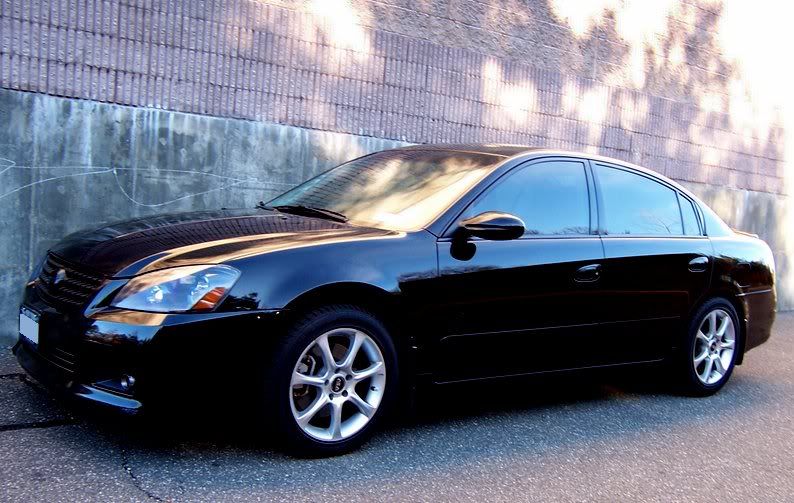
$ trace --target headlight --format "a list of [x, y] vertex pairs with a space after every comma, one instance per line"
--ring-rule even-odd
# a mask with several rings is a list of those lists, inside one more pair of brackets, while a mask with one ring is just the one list
[[240, 275], [239, 271], [229, 266], [217, 265], [202, 265], [178, 267], [156, 271], [132, 278], [114, 297], [110, 306], [127, 309], [154, 312], [208, 311], [217, 306], [234, 284]]

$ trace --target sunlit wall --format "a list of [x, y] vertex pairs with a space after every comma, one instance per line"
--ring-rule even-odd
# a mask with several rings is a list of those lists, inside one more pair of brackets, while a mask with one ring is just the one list
[[54, 0], [47, 2], [12, 0], [0, 4], [0, 86], [8, 89], [142, 107], [260, 121], [317, 130], [413, 142], [504, 142], [543, 145], [593, 152], [637, 162], [687, 184], [736, 227], [763, 235], [775, 251], [784, 306], [794, 307], [793, 240], [791, 144], [794, 139], [794, 108], [790, 89], [791, 3], [768, 0], [491, 0], [366, 0], [102, 1]]

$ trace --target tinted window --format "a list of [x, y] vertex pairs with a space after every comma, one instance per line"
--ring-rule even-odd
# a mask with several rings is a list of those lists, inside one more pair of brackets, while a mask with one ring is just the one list
[[377, 153], [342, 164], [311, 179], [270, 201], [268, 206], [307, 206], [326, 209], [342, 214], [355, 224], [401, 230], [414, 230], [427, 225], [474, 185], [492, 171], [503, 158], [491, 155], [457, 152], [451, 151], [391, 150]]
[[701, 233], [696, 212], [692, 202], [679, 194], [679, 201], [683, 218], [684, 231], [685, 235], [694, 236], [701, 235]]
[[526, 235], [548, 235], [589, 234], [589, 203], [584, 163], [572, 161], [549, 161], [521, 168], [501, 181], [467, 211], [467, 216], [473, 216], [486, 211], [500, 211], [512, 214], [522, 219], [526, 227]]
[[604, 205], [603, 213], [605, 221], [601, 223], [607, 234], [618, 235], [683, 235], [683, 229], [676, 191], [647, 177], [624, 170], [596, 164], [597, 175]]

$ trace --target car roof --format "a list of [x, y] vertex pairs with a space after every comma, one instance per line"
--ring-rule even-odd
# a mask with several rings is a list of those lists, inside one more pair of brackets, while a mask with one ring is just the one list
[[443, 151], [491, 155], [503, 158], [499, 165], [509, 164], [513, 166], [524, 161], [545, 157], [576, 157], [614, 165], [630, 169], [667, 184], [693, 200], [700, 206], [703, 213], [708, 212], [728, 229], [727, 225], [699, 198], [689, 190], [675, 181], [656, 171], [622, 160], [585, 152], [579, 152], [535, 146], [529, 146], [509, 144], [419, 144], [402, 147], [394, 150], [431, 151]]
[[673, 186], [691, 198], [697, 199], [689, 190], [658, 172], [623, 160], [584, 152], [571, 151], [535, 146], [489, 143], [478, 144], [474, 143], [468, 144], [448, 144], [439, 143], [435, 144], [420, 144], [401, 147], [395, 150], [434, 151], [444, 151], [493, 155], [502, 157], [506, 160], [510, 158], [529, 158], [539, 156], [547, 156], [578, 157], [625, 167], [641, 172], [653, 178], [659, 179]]
[[503, 144], [417, 144], [398, 148], [397, 150], [446, 151], [486, 154], [494, 155], [504, 157], [510, 157], [534, 151], [545, 150], [541, 147], [535, 147], [519, 145]]

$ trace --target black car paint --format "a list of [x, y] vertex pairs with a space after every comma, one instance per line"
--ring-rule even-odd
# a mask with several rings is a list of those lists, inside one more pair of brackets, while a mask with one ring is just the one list
[[[489, 153], [504, 158], [494, 170], [422, 231], [398, 232], [258, 209], [209, 211], [139, 219], [71, 235], [50, 250], [59, 260], [100, 273], [106, 280], [102, 289], [85, 308], [68, 310], [51, 306], [40, 297], [34, 279], [25, 289], [23, 304], [41, 313], [39, 348], [21, 339], [15, 349], [21, 364], [33, 375], [71, 394], [132, 411], [157, 394], [172, 398], [206, 383], [244, 389], [257, 375], [250, 370], [267, 361], [267, 350], [296, 314], [318, 304], [363, 303], [384, 317], [398, 342], [401, 359], [414, 375], [424, 375], [437, 383], [529, 373], [663, 360], [675, 349], [683, 323], [702, 300], [718, 294], [731, 299], [742, 319], [745, 350], [768, 339], [775, 311], [774, 269], [769, 249], [761, 240], [738, 234], [719, 237], [633, 237], [603, 235], [598, 224], [598, 189], [590, 169], [591, 234], [574, 237], [526, 237], [505, 241], [488, 241], [455, 234], [461, 214], [484, 189], [518, 166], [551, 158], [576, 158], [590, 166], [589, 156], [518, 147], [424, 147], [414, 149], [440, 148]], [[241, 270], [241, 278], [214, 312], [197, 314], [153, 314], [109, 308], [106, 300], [131, 276], [169, 267], [224, 263]], [[600, 160], [642, 172], [694, 199], [686, 190], [646, 170], [612, 160]], [[133, 391], [119, 389], [118, 380], [122, 374], [135, 375], [138, 383]], [[690, 261], [706, 257], [706, 270], [689, 271]]]

